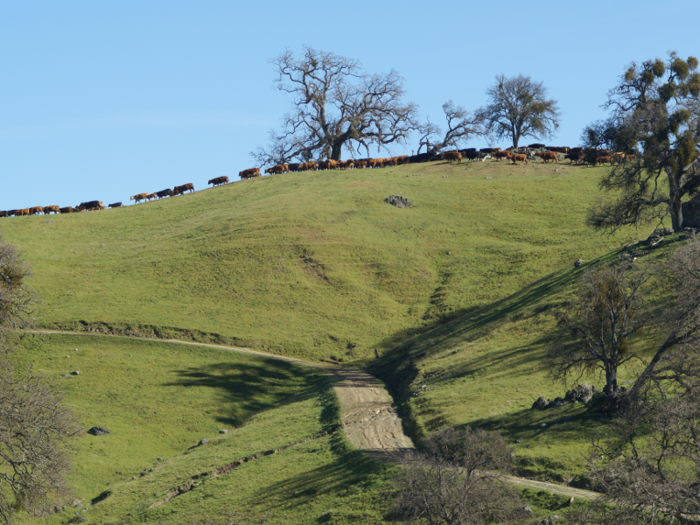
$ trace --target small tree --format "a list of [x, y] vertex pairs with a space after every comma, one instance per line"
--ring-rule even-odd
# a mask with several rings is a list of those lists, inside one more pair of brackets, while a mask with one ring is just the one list
[[495, 470], [506, 471], [511, 465], [510, 449], [501, 436], [467, 428], [460, 430], [450, 428], [432, 435], [424, 441], [422, 449], [407, 456], [402, 468], [394, 479], [398, 494], [394, 510], [396, 516], [406, 522], [419, 522], [434, 525], [442, 524], [457, 525], [495, 523], [510, 523], [522, 516], [522, 507], [516, 492], [503, 484]]
[[618, 370], [623, 364], [640, 357], [631, 349], [630, 339], [651, 322], [645, 313], [640, 288], [648, 280], [649, 274], [645, 272], [632, 272], [627, 266], [619, 265], [605, 266], [585, 273], [580, 282], [574, 307], [556, 314], [559, 326], [562, 330], [562, 338], [552, 346], [549, 352], [550, 371], [556, 379], [574, 375], [577, 382], [586, 373], [600, 371], [605, 377], [604, 392], [608, 399], [608, 410], [614, 410], [618, 403]]
[[340, 161], [343, 147], [354, 153], [361, 146], [368, 152], [371, 145], [380, 147], [407, 140], [411, 132], [418, 127], [415, 118], [417, 108], [414, 104], [401, 102], [404, 95], [402, 78], [393, 70], [386, 74], [371, 75], [363, 72], [358, 61], [305, 47], [303, 57], [297, 60], [289, 49], [271, 61], [277, 71], [276, 88], [292, 96], [292, 111], [283, 117], [283, 126], [280, 132], [271, 131], [271, 142], [268, 148], [260, 148], [251, 155], [263, 165], [283, 163], [294, 159], [305, 160], [327, 158]]
[[670, 216], [673, 229], [678, 231], [684, 227], [682, 201], [700, 189], [700, 168], [698, 164], [698, 153], [700, 149], [700, 73], [696, 72], [698, 60], [693, 57], [683, 60], [672, 52], [667, 62], [657, 59], [644, 62], [640, 65], [633, 63], [627, 68], [617, 84], [609, 93], [605, 106], [611, 112], [603, 131], [595, 124], [584, 131], [590, 145], [601, 143], [601, 132], [615, 138], [608, 143], [617, 149], [628, 153], [634, 151], [641, 152], [637, 161], [619, 164], [603, 176], [600, 183], [602, 189], [619, 193], [615, 199], [590, 211], [588, 221], [591, 226], [613, 232], [625, 225], [635, 225]]
[[543, 139], [553, 136], [559, 126], [559, 118], [560, 114], [555, 100], [547, 98], [547, 91], [542, 82], [533, 81], [529, 76], [519, 75], [515, 77], [507, 78], [503, 75], [497, 75], [496, 83], [487, 89], [488, 105], [480, 109], [477, 113], [484, 123], [488, 131], [498, 139], [508, 139], [512, 142], [513, 147], [517, 148], [521, 139], [528, 136], [538, 139]]
[[445, 116], [447, 128], [443, 136], [442, 129], [429, 121], [418, 129], [421, 134], [419, 141], [418, 154], [424, 146], [427, 153], [436, 154], [441, 150], [447, 147], [456, 147], [459, 143], [467, 141], [471, 136], [483, 134], [482, 126], [478, 117], [472, 114], [460, 106], [456, 106], [451, 100], [442, 105]]
[[26, 281], [30, 274], [28, 266], [23, 262], [14, 246], [4, 242], [0, 239], [0, 346], [7, 343], [7, 337], [13, 330], [27, 326], [30, 322], [34, 300], [33, 294], [27, 288]]

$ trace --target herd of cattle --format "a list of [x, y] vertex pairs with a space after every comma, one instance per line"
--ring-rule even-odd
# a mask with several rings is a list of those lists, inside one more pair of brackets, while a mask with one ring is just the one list
[[[572, 163], [594, 165], [601, 165], [635, 161], [637, 155], [601, 149], [588, 148], [548, 147], [542, 144], [532, 144], [523, 148], [511, 148], [504, 150], [497, 148], [471, 148], [451, 151], [435, 154], [427, 153], [409, 156], [405, 155], [387, 158], [369, 158], [356, 160], [352, 159], [341, 161], [332, 160], [279, 164], [265, 170], [265, 174], [281, 174], [293, 172], [344, 169], [365, 169], [390, 167], [404, 164], [443, 160], [448, 162], [481, 161], [491, 159], [495, 161], [510, 160], [514, 164], [520, 162], [526, 164], [537, 156], [545, 163], [552, 162], [559, 163], [559, 153]], [[122, 207], [122, 202], [117, 202], [106, 206], [99, 200], [83, 202], [76, 207], [41, 206], [5, 211], [0, 211], [0, 217], [21, 216], [56, 213], [72, 213]], [[129, 198], [136, 203], [176, 196], [195, 191], [192, 182], [173, 188], [151, 193], [147, 192], [134, 195]], [[261, 176], [260, 168], [255, 167], [238, 172], [242, 180]], [[215, 186], [228, 183], [230, 178], [223, 176], [209, 180], [208, 184]]]

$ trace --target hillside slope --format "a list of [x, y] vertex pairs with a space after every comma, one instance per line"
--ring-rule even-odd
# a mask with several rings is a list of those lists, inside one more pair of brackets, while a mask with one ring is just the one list
[[[33, 283], [43, 302], [38, 316], [43, 327], [79, 328], [105, 322], [144, 334], [144, 325], [220, 334], [223, 340], [306, 358], [355, 360], [373, 356], [374, 346], [383, 351], [446, 318], [461, 314], [506, 297], [529, 283], [580, 258], [587, 259], [605, 253], [622, 242], [587, 229], [583, 223], [586, 208], [600, 196], [596, 185], [602, 169], [545, 165], [514, 166], [490, 162], [459, 166], [438, 162], [383, 169], [300, 173], [250, 180], [171, 199], [113, 210], [70, 215], [7, 218], [0, 221], [6, 240], [19, 246], [36, 273]], [[391, 194], [406, 196], [415, 206], [401, 210], [382, 201]]]

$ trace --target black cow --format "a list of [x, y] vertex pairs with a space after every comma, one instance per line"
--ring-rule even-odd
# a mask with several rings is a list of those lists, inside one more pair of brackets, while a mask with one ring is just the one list
[[120, 202], [116, 202], [118, 203], [113, 203], [108, 206], [110, 208], [117, 208], [122, 206], [122, 203]]
[[169, 189], [167, 189], [160, 191], [156, 192], [156, 195], [159, 199], [173, 196], [173, 190]]

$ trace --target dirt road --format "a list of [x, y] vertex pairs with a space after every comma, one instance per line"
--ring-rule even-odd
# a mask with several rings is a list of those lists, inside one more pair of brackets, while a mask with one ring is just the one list
[[[111, 337], [137, 339], [206, 347], [262, 356], [300, 364], [323, 370], [338, 377], [339, 381], [334, 388], [341, 405], [341, 416], [344, 432], [353, 446], [364, 451], [379, 460], [388, 461], [397, 461], [406, 450], [414, 448], [412, 441], [404, 433], [400, 419], [390, 396], [383, 383], [373, 376], [359, 369], [345, 369], [283, 356], [258, 351], [246, 348], [168, 339], [157, 339], [114, 335], [44, 330], [29, 331], [29, 333]], [[566, 486], [509, 476], [504, 476], [504, 480], [515, 485], [525, 486], [571, 497], [586, 499], [597, 499], [599, 494]]]

